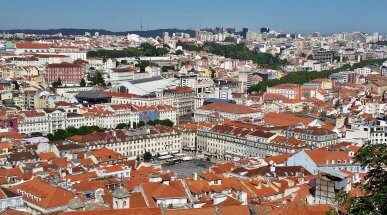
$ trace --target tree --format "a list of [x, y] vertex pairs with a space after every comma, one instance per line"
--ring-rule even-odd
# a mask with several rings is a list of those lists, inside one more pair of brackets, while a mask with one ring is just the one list
[[86, 85], [86, 82], [84, 78], [82, 78], [80, 82], [80, 86], [83, 87], [87, 86]]
[[235, 43], [237, 42], [236, 38], [232, 37], [228, 36], [230, 37], [226, 37], [224, 41], [224, 42]]
[[148, 152], [145, 152], [143, 156], [143, 160], [146, 162], [149, 162], [152, 158], [153, 157], [151, 153], [147, 151]]
[[363, 61], [356, 63], [351, 66], [347, 64], [339, 68], [329, 70], [325, 70], [320, 72], [312, 71], [311, 72], [307, 71], [292, 72], [288, 74], [280, 79], [274, 79], [260, 82], [256, 85], [249, 88], [248, 92], [257, 91], [266, 91], [267, 87], [270, 87], [286, 83], [299, 84], [303, 84], [317, 78], [327, 78], [331, 75], [343, 71], [351, 70], [364, 67], [371, 64], [381, 65], [386, 59], [379, 59], [377, 60], [369, 60]]
[[103, 78], [102, 72], [98, 71], [96, 71], [91, 77], [91, 79], [92, 85], [105, 86], [105, 80]]
[[12, 83], [14, 84], [14, 88], [15, 90], [19, 90], [20, 88], [20, 86], [17, 81], [13, 81]]
[[161, 70], [163, 71], [161, 72], [168, 72], [168, 70], [174, 70], [174, 66], [162, 66]]
[[32, 132], [30, 136], [33, 137], [40, 137], [44, 135], [40, 132], [33, 132], [33, 134]]
[[140, 71], [143, 72], [145, 72], [145, 68], [149, 66], [158, 66], [158, 65], [152, 62], [148, 61], [140, 61], [134, 66], [139, 67], [140, 67]]
[[213, 69], [211, 69], [211, 78], [214, 79], [216, 75], [216, 71]]
[[172, 127], [174, 124], [171, 120], [167, 119], [163, 120], [161, 120], [160, 123], [160, 125], [169, 126], [167, 127]]
[[169, 53], [169, 52], [168, 48], [162, 47], [164, 48], [157, 48], [152, 45], [148, 43], [143, 43], [137, 48], [125, 48], [121, 50], [106, 50], [100, 49], [102, 50], [91, 51], [87, 52], [87, 56], [90, 57], [99, 57], [104, 59], [111, 58], [131, 57], [148, 56], [163, 56]]
[[177, 50], [175, 53], [175, 55], [182, 55], [184, 52], [181, 50]]
[[145, 126], [145, 122], [144, 121], [140, 121], [137, 125], [136, 129], [137, 128], [139, 128]]
[[58, 78], [58, 80], [52, 83], [52, 86], [56, 88], [57, 87], [62, 86], [62, 83], [60, 78]]
[[80, 128], [70, 127], [69, 126], [66, 130], [60, 129], [59, 129], [54, 132], [54, 134], [48, 134], [47, 137], [50, 141], [63, 140], [67, 139], [69, 137], [76, 135], [84, 135], [89, 134], [95, 132], [102, 132], [106, 130], [101, 128], [100, 128], [97, 126], [81, 126]]
[[373, 144], [367, 143], [359, 150], [355, 157], [355, 162], [360, 162], [362, 168], [371, 168], [365, 177], [365, 182], [360, 188], [366, 193], [362, 196], [356, 197], [350, 197], [349, 201], [348, 210], [350, 214], [376, 214], [378, 215], [387, 214], [387, 185], [386, 181], [387, 177], [387, 172], [384, 168], [387, 163], [387, 146], [384, 144]]
[[123, 129], [128, 128], [128, 124], [124, 123], [120, 123], [116, 125], [115, 129]]

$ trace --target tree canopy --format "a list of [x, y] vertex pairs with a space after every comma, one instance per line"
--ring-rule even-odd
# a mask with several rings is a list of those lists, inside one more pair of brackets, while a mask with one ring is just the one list
[[237, 39], [233, 37], [229, 36], [230, 37], [226, 37], [224, 41], [225, 42], [236, 43], [237, 41]]
[[176, 46], [181, 46], [185, 49], [191, 51], [205, 51], [214, 54], [223, 56], [229, 58], [237, 59], [242, 60], [252, 60], [256, 64], [266, 68], [277, 69], [281, 69], [281, 66], [287, 63], [287, 61], [279, 59], [278, 57], [268, 53], [262, 53], [255, 50], [250, 50], [243, 44], [222, 45], [214, 42], [205, 42], [202, 46], [198, 46], [192, 45], [178, 41]]
[[90, 79], [91, 83], [89, 84], [94, 85], [105, 86], [105, 81], [104, 79], [101, 71], [96, 71], [91, 75]]
[[147, 151], [147, 152], [144, 153], [143, 158], [144, 161], [149, 162], [152, 158], [153, 157], [151, 153]]
[[69, 137], [76, 135], [84, 135], [89, 134], [95, 132], [102, 132], [106, 130], [97, 126], [81, 126], [80, 128], [70, 127], [69, 127], [66, 129], [65, 130], [61, 129], [56, 130], [53, 134], [48, 134], [47, 137], [50, 141], [64, 140], [68, 138]]
[[358, 214], [362, 215], [369, 214], [374, 214], [378, 215], [387, 214], [387, 182], [386, 184], [387, 176], [387, 172], [385, 169], [387, 162], [387, 145], [383, 144], [372, 144], [368, 143], [361, 148], [358, 152], [355, 157], [355, 162], [359, 162], [363, 168], [367, 167], [370, 169], [365, 178], [365, 183], [361, 185], [360, 189], [364, 191], [364, 195], [356, 197], [350, 197], [349, 202], [348, 209], [350, 214]]
[[80, 86], [83, 87], [87, 86], [86, 85], [85, 79], [83, 77], [80, 82]]
[[366, 66], [370, 64], [375, 64], [380, 65], [386, 60], [384, 59], [381, 59], [377, 60], [372, 60], [362, 61], [358, 63], [356, 63], [351, 66], [347, 64], [339, 68], [330, 70], [325, 70], [320, 72], [312, 71], [310, 72], [306, 71], [292, 72], [288, 74], [280, 79], [275, 79], [264, 81], [261, 82], [253, 86], [249, 89], [250, 93], [252, 91], [266, 91], [266, 88], [286, 83], [297, 84], [303, 84], [317, 78], [327, 78], [331, 75], [342, 71], [353, 70], [357, 68], [361, 68]]
[[121, 49], [123, 50], [107, 50], [103, 49], [94, 51], [91, 51], [87, 52], [87, 57], [113, 58], [131, 57], [150, 56], [164, 56], [169, 53], [169, 51], [166, 47], [161, 48], [157, 48], [154, 46], [148, 43], [143, 43], [137, 48], [132, 48], [132, 47]]
[[62, 86], [62, 82], [60, 78], [58, 78], [58, 80], [52, 83], [52, 86], [56, 88], [57, 87]]

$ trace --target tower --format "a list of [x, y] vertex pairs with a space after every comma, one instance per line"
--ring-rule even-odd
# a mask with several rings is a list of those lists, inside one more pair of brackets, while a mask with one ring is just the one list
[[116, 189], [115, 189], [113, 193], [112, 192], [113, 202], [113, 208], [116, 209], [130, 208], [130, 201], [129, 203], [130, 194], [127, 189], [123, 188], [124, 187], [120, 187]]

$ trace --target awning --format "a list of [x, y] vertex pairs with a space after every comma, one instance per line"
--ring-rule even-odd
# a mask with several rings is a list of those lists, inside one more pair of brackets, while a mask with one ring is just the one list
[[158, 152], [159, 156], [164, 156], [169, 154], [169, 153], [165, 151], [166, 152]]
[[179, 150], [174, 150], [169, 152], [172, 154], [176, 154], [179, 153]]
[[159, 160], [163, 160], [173, 158], [173, 156], [171, 155], [164, 155], [166, 156], [162, 156], [158, 157]]

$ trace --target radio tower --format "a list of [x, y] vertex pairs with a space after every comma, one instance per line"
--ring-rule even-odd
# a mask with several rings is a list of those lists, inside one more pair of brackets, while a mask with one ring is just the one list
[[141, 32], [143, 29], [142, 20], [141, 18], [141, 22], [140, 26]]

